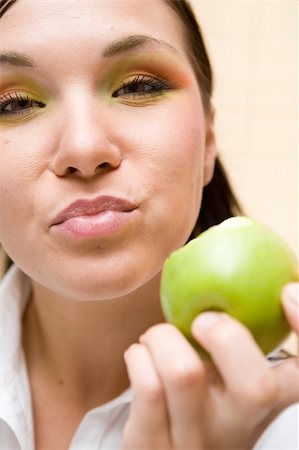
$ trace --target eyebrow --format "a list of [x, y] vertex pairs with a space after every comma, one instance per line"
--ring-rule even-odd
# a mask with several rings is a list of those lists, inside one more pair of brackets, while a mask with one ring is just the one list
[[[117, 55], [131, 50], [140, 47], [147, 45], [158, 45], [171, 51], [177, 55], [179, 55], [178, 50], [166, 41], [157, 39], [147, 35], [131, 35], [116, 41], [109, 45], [103, 50], [102, 55], [104, 57], [112, 57]], [[9, 64], [15, 66], [27, 67], [31, 67], [31, 68], [36, 66], [32, 58], [23, 54], [15, 52], [0, 52], [0, 64]]]
[[136, 35], [131, 35], [114, 42], [104, 49], [101, 56], [107, 57], [111, 57], [124, 52], [128, 51], [132, 49], [150, 44], [158, 45], [171, 51], [177, 55], [180, 55], [177, 49], [167, 42], [147, 35], [138, 35], [134, 34]]
[[14, 52], [2, 52], [4, 53], [0, 53], [0, 63], [6, 63], [15, 66], [35, 67], [35, 65], [33, 61], [30, 57]]

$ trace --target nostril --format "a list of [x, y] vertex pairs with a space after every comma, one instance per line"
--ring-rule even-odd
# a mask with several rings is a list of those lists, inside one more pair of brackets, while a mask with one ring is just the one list
[[106, 162], [102, 163], [98, 166], [98, 168], [105, 169], [106, 169], [110, 167], [110, 164]]
[[101, 172], [103, 171], [104, 172], [108, 171], [113, 168], [111, 164], [108, 162], [104, 162], [95, 167], [97, 168], [95, 170], [95, 171], [90, 174], [79, 168], [72, 166], [68, 166], [63, 176], [67, 176], [71, 174], [76, 174], [80, 176], [90, 176], [99, 171]]

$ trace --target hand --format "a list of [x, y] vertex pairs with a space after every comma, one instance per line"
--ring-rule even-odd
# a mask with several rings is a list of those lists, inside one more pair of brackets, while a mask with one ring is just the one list
[[[280, 411], [290, 404], [298, 401], [298, 362], [293, 358], [271, 368], [249, 332], [242, 324], [223, 313], [206, 312], [197, 317], [193, 323], [192, 329], [193, 335], [198, 341], [211, 355], [213, 363], [204, 362], [175, 326], [168, 324], [153, 325], [140, 339], [140, 343], [134, 344], [126, 351], [125, 358], [133, 392], [133, 399], [129, 418], [124, 431], [123, 450], [184, 450], [235, 449], [242, 450], [252, 448], [259, 436]], [[293, 283], [283, 291], [283, 304], [286, 314], [293, 329], [298, 332], [298, 307], [293, 306], [296, 296], [292, 292]]]

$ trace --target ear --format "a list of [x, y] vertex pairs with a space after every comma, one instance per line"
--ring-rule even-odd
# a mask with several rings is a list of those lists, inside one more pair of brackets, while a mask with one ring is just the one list
[[213, 177], [216, 157], [217, 157], [216, 139], [215, 136], [214, 123], [215, 111], [213, 107], [211, 113], [207, 115], [206, 122], [206, 140], [205, 144], [204, 167], [204, 186], [210, 183]]

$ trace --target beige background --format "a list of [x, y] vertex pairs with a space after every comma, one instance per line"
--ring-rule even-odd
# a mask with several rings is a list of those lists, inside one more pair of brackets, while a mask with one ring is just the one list
[[[269, 225], [283, 237], [298, 254], [298, 135], [297, 126], [298, 84], [297, 80], [298, 62], [298, 0], [191, 0], [200, 22], [207, 44], [215, 74], [215, 87], [214, 104], [216, 108], [216, 126], [219, 150], [235, 189], [247, 214]], [[299, 351], [296, 336], [292, 334], [285, 344], [285, 348], [293, 353]]]
[[297, 0], [190, 0], [198, 16], [205, 36], [215, 73], [215, 91], [214, 102], [217, 111], [216, 122], [219, 149], [236, 191], [247, 213], [269, 225], [288, 241], [295, 251], [298, 252], [298, 187], [297, 138], [297, 48], [298, 4]]

